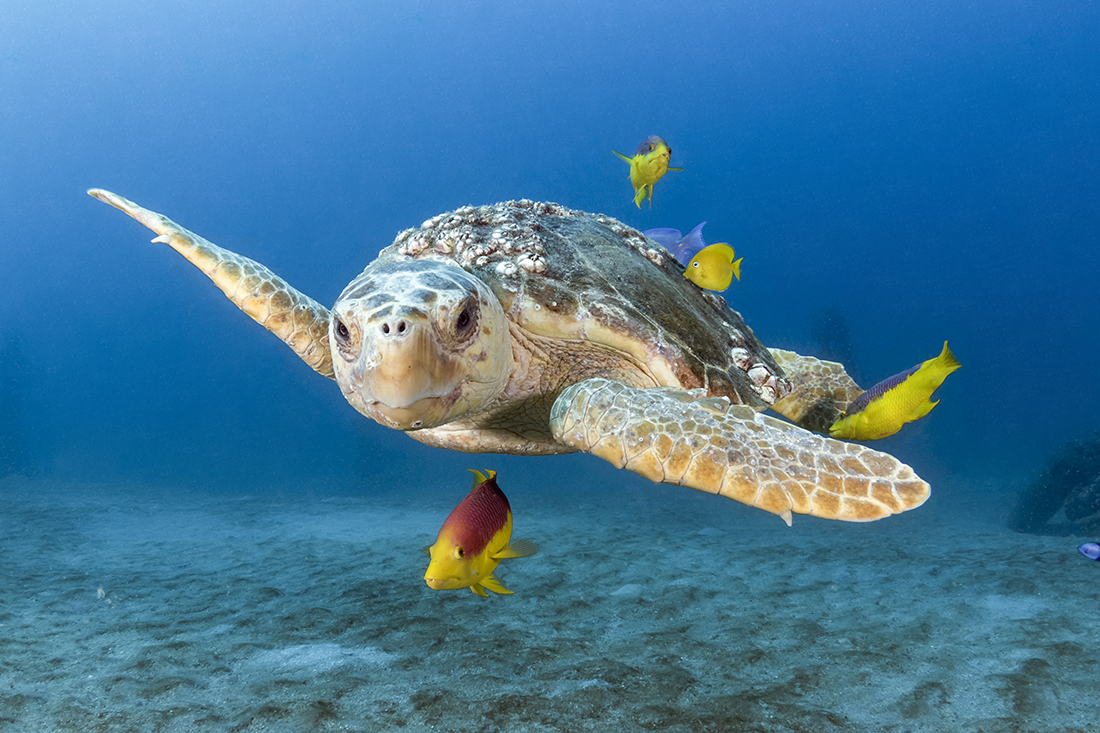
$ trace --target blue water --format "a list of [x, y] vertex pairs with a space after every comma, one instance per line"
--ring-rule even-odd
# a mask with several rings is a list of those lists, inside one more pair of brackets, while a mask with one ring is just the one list
[[[223, 494], [318, 492], [368, 497], [459, 475], [475, 459], [430, 449], [367, 421], [345, 404], [337, 390], [234, 308], [195, 270], [134, 222], [84, 194], [90, 186], [114, 190], [228, 248], [258, 259], [325, 305], [401, 230], [457, 206], [529, 197], [608, 214], [638, 228], [706, 226], [707, 241], [730, 241], [744, 258], [743, 279], [724, 295], [766, 344], [812, 353], [820, 348], [813, 325], [826, 311], [841, 314], [851, 332], [851, 368], [871, 383], [937, 354], [945, 338], [964, 366], [945, 383], [933, 415], [878, 446], [902, 457], [933, 483], [999, 485], [1027, 480], [1060, 445], [1100, 427], [1095, 371], [1100, 359], [1100, 7], [1090, 2], [946, 1], [544, 2], [97, 2], [6, 0], [0, 6], [0, 357], [8, 442], [22, 472], [67, 482], [155, 485]], [[610, 150], [629, 152], [650, 133], [666, 138], [680, 167], [657, 184], [652, 207], [635, 208], [625, 166]], [[590, 459], [490, 459], [552, 489], [591, 465]]]

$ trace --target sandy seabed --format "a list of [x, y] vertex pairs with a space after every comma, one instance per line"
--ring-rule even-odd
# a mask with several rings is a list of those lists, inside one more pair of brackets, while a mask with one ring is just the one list
[[980, 507], [941, 503], [866, 526], [796, 517], [792, 529], [773, 516], [682, 488], [655, 487], [627, 475], [622, 485], [583, 497], [511, 492], [517, 536], [534, 537], [543, 549], [535, 557], [506, 561], [498, 574], [515, 595], [482, 599], [467, 591], [433, 592], [421, 581], [427, 558], [422, 554], [455, 500], [183, 495], [100, 486], [63, 487], [20, 477], [0, 482], [0, 731], [809, 731], [1095, 731], [1100, 724], [1100, 566], [1075, 552], [1082, 538], [1024, 536], [980, 518]]

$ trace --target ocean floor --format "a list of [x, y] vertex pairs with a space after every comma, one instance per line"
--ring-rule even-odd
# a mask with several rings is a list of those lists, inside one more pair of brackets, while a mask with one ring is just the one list
[[0, 731], [807, 731], [1095, 731], [1100, 714], [1100, 566], [1075, 552], [1083, 538], [1018, 535], [983, 517], [982, 506], [942, 500], [943, 486], [922, 509], [865, 526], [796, 517], [792, 529], [777, 518], [719, 498], [623, 476], [622, 484], [579, 495], [517, 490], [514, 477], [501, 474], [501, 485], [512, 500], [517, 537], [533, 537], [543, 548], [535, 557], [505, 561], [498, 574], [515, 595], [482, 599], [466, 590], [437, 592], [424, 585], [425, 554], [444, 517], [468, 489], [467, 478], [457, 477], [453, 500], [403, 498], [188, 494], [105, 486], [58, 486], [23, 477], [0, 481]]

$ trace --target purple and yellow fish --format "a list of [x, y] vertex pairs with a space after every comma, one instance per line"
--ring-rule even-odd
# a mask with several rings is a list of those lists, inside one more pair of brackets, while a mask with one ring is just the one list
[[950, 373], [962, 366], [949, 349], [946, 340], [940, 355], [882, 381], [863, 393], [849, 405], [848, 409], [830, 428], [830, 435], [835, 438], [854, 440], [874, 440], [890, 436], [898, 432], [904, 424], [917, 420], [927, 415], [939, 401], [931, 402], [930, 397]]
[[509, 502], [496, 483], [496, 472], [488, 469], [484, 474], [475, 470], [475, 486], [444, 521], [434, 544], [424, 550], [432, 557], [423, 579], [434, 590], [456, 589], [468, 587], [476, 594], [487, 597], [487, 590], [500, 594], [511, 594], [492, 573], [502, 559], [531, 556], [537, 552], [538, 546], [531, 540], [522, 539], [510, 544], [512, 529], [512, 517]]
[[660, 228], [643, 231], [642, 234], [664, 246], [685, 268], [684, 276], [701, 288], [724, 292], [729, 287], [734, 277], [740, 280], [740, 268], [743, 258], [735, 258], [735, 250], [727, 243], [706, 244], [702, 235], [702, 229], [706, 222], [702, 222], [682, 238], [679, 230], [667, 228]]
[[630, 165], [630, 180], [635, 191], [635, 203], [639, 209], [641, 201], [648, 196], [652, 208], [653, 185], [663, 177], [667, 171], [682, 171], [683, 169], [669, 166], [671, 150], [662, 138], [656, 135], [650, 135], [638, 147], [632, 159], [612, 149], [614, 154]]

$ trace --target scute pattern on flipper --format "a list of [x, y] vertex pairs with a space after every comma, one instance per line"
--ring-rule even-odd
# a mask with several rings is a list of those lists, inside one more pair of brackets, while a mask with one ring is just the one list
[[264, 265], [214, 244], [181, 226], [162, 214], [150, 211], [119, 195], [100, 189], [90, 189], [90, 195], [124, 212], [157, 234], [153, 242], [168, 245], [202, 272], [236, 305], [251, 318], [283, 341], [314, 370], [326, 377], [334, 378], [331, 355], [328, 345], [329, 310], [311, 298], [298, 291]]
[[771, 348], [769, 351], [791, 384], [791, 393], [773, 403], [772, 409], [803, 428], [828, 434], [829, 428], [863, 391], [851, 378], [841, 364], [817, 359], [781, 349]]
[[929, 486], [906, 465], [888, 455], [860, 445], [829, 439], [740, 405], [726, 409], [691, 392], [662, 389], [638, 389], [612, 380], [590, 379], [571, 386], [555, 401], [550, 427], [558, 440], [658, 482], [674, 483], [721, 495], [779, 515], [789, 522], [792, 512], [847, 521], [870, 521], [914, 508], [929, 498]]

